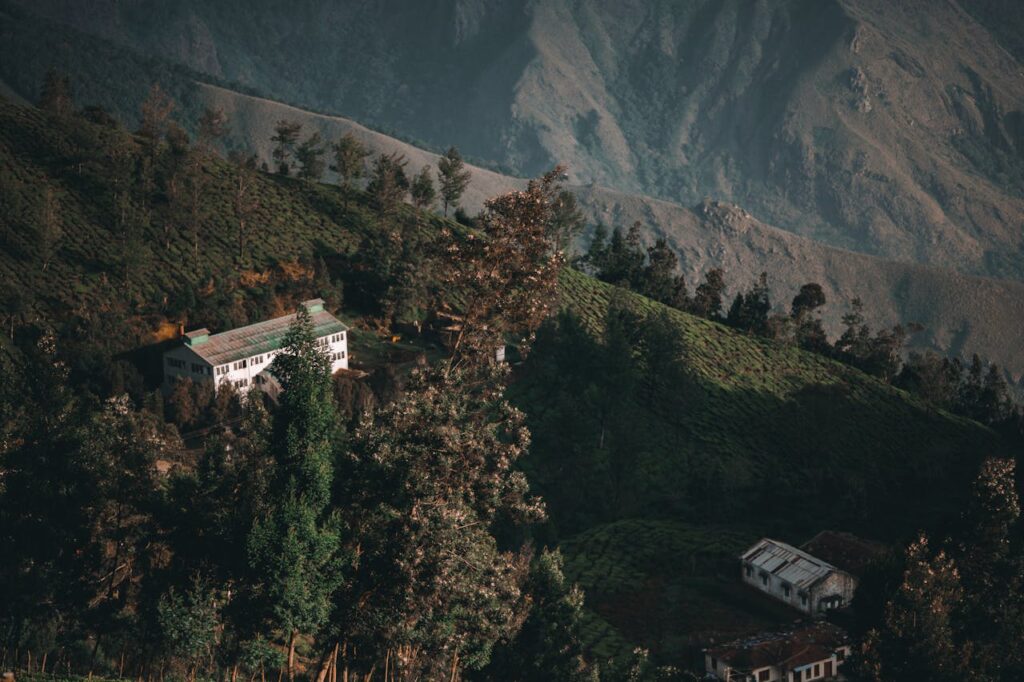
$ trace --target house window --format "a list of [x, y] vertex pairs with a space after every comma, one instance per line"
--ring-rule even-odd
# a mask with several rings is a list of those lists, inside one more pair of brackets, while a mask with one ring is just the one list
[[785, 597], [789, 598], [791, 594], [791, 586], [787, 584], [783, 584], [782, 587], [783, 592]]
[[801, 605], [806, 607], [807, 603], [807, 593], [803, 592], [800, 593]]
[[763, 571], [761, 573], [760, 571], [760, 576], [762, 583], [765, 587], [769, 585], [769, 577], [767, 573]]
[[181, 369], [185, 367], [185, 361], [169, 357], [167, 359], [167, 364], [172, 367]]
[[818, 664], [814, 664], [813, 669], [813, 675], [815, 678], [819, 676], [820, 676], [820, 665]]
[[794, 670], [793, 673], [793, 678], [794, 682], [801, 682], [802, 676], [802, 671], [800, 670]]
[[192, 372], [199, 374], [204, 374], [204, 365], [196, 363], [192, 363]]
[[845, 649], [840, 648], [842, 649], [838, 649], [835, 653], [836, 659], [839, 661], [843, 661], [845, 658]]
[[713, 670], [717, 669], [718, 665], [717, 659], [715, 657], [711, 657], [710, 661], [711, 669]]
[[771, 673], [770, 669], [764, 669], [758, 673], [758, 682], [768, 682], [771, 677]]
[[747, 577], [752, 577], [753, 573], [753, 566], [749, 564], [748, 563], [745, 567], [745, 572]]

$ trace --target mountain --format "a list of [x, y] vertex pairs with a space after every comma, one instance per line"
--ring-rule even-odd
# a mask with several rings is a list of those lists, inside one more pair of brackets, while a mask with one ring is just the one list
[[[711, 267], [725, 267], [731, 293], [750, 284], [763, 270], [769, 273], [776, 306], [784, 309], [800, 285], [811, 280], [821, 283], [828, 298], [823, 319], [834, 336], [850, 299], [857, 295], [866, 301], [867, 320], [875, 327], [911, 322], [923, 324], [925, 331], [912, 337], [910, 345], [953, 355], [976, 353], [1004, 367], [1012, 384], [1024, 382], [1024, 354], [1016, 321], [1024, 318], [1024, 285], [1017, 281], [970, 276], [937, 267], [879, 258], [833, 247], [763, 222], [745, 209], [724, 202], [704, 201], [686, 206], [589, 184], [574, 188], [590, 220], [624, 228], [639, 219], [647, 243], [663, 235], [680, 255], [682, 268], [692, 286]], [[302, 122], [308, 134], [314, 130], [331, 140], [351, 129], [376, 151], [404, 153], [413, 171], [428, 163], [436, 167], [436, 147], [372, 130], [349, 119], [312, 112], [262, 97], [245, 87], [127, 49], [0, 2], [0, 82], [19, 98], [33, 100], [47, 68], [54, 65], [69, 72], [79, 104], [101, 104], [132, 125], [150, 84], [158, 83], [178, 101], [174, 117], [191, 129], [205, 105], [225, 108], [233, 120], [226, 148], [258, 153], [263, 160], [269, 161], [271, 129], [277, 120], [288, 117]], [[523, 180], [474, 165], [473, 181], [463, 201], [471, 211], [479, 209], [486, 198], [522, 184]]]
[[[734, 557], [746, 542], [769, 533], [797, 543], [826, 524], [893, 540], [958, 514], [979, 458], [1004, 453], [1007, 446], [996, 433], [971, 421], [942, 412], [855, 369], [784, 344], [743, 334], [567, 270], [560, 281], [561, 317], [540, 330], [535, 348], [516, 372], [509, 398], [524, 411], [534, 440], [524, 465], [532, 488], [547, 499], [550, 522], [538, 530], [538, 541], [562, 545], [568, 576], [588, 589], [587, 645], [598, 657], [622, 660], [639, 644], [674, 663], [711, 634], [728, 635], [785, 621], [787, 616], [736, 593]], [[173, 336], [177, 321], [207, 324], [216, 331], [267, 315], [291, 295], [310, 296], [313, 264], [324, 262], [331, 275], [326, 288], [344, 289], [344, 318], [353, 324], [353, 348], [360, 363], [375, 352], [386, 365], [397, 346], [371, 332], [374, 314], [358, 298], [376, 262], [355, 260], [367, 238], [381, 231], [371, 201], [360, 191], [347, 201], [338, 188], [256, 172], [252, 179], [259, 201], [249, 217], [251, 229], [245, 257], [237, 260], [237, 218], [233, 200], [240, 170], [217, 157], [203, 160], [201, 260], [194, 262], [190, 233], [169, 209], [163, 192], [155, 192], [148, 220], [136, 222], [144, 246], [131, 256], [133, 270], [127, 273], [118, 215], [143, 216], [147, 196], [134, 181], [125, 203], [119, 201], [118, 158], [146, 159], [146, 148], [124, 130], [91, 124], [80, 118], [54, 119], [36, 109], [0, 102], [0, 283], [4, 296], [4, 324], [52, 326], [70, 361], [71, 381], [106, 372], [131, 349]], [[55, 199], [62, 233], [48, 261], [39, 262], [39, 232], [48, 196]], [[615, 310], [625, 313], [626, 350], [611, 341]], [[428, 235], [452, 223], [406, 210]], [[430, 342], [412, 335], [404, 341], [415, 352], [430, 348]], [[27, 299], [20, 313], [6, 308], [13, 294]], [[0, 334], [0, 355], [17, 346]], [[153, 365], [145, 356], [134, 355], [134, 363]]]
[[[762, 271], [768, 271], [776, 305], [784, 308], [802, 284], [812, 280], [821, 283], [830, 302], [823, 316], [831, 332], [838, 335], [841, 316], [848, 311], [849, 300], [857, 295], [867, 302], [868, 321], [876, 327], [908, 322], [921, 323], [926, 329], [911, 339], [911, 346], [957, 356], [977, 352], [1008, 369], [1013, 383], [1024, 381], [1024, 349], [1019, 342], [1018, 320], [1024, 319], [1024, 283], [966, 275], [928, 266], [899, 262], [834, 248], [761, 222], [744, 209], [719, 202], [703, 202], [690, 207], [592, 185], [572, 188], [590, 221], [624, 227], [640, 220], [647, 244], [662, 235], [680, 256], [684, 274], [693, 286], [712, 267], [724, 267], [732, 293], [750, 285]], [[193, 98], [204, 105], [223, 108], [232, 119], [231, 146], [255, 151], [269, 162], [274, 122], [286, 118], [302, 122], [306, 133], [318, 132], [326, 139], [334, 139], [351, 130], [372, 149], [385, 153], [399, 152], [407, 157], [411, 170], [427, 164], [437, 168], [436, 154], [366, 128], [348, 119], [315, 113], [217, 86], [197, 84]], [[472, 211], [481, 207], [485, 198], [522, 186], [522, 180], [473, 165], [473, 177], [464, 201]]]
[[453, 0], [278, 4], [269, 2], [162, 3], [150, 0], [80, 4], [69, 0], [19, 0], [26, 8], [151, 55], [159, 55], [216, 78], [252, 87], [268, 96], [316, 110], [335, 112], [442, 147], [454, 143], [473, 157], [493, 161], [516, 175], [533, 175], [559, 161], [569, 164], [572, 179], [691, 205], [708, 196], [742, 206], [769, 224], [849, 250], [982, 275], [1024, 278], [1024, 197], [1024, 87], [1019, 42], [1021, 15], [1010, 1], [889, 3], [882, 0], [773, 0], [752, 5], [738, 0], [596, 2]]

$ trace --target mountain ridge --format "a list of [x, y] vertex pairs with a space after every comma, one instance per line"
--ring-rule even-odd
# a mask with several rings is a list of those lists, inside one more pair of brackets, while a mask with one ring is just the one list
[[[1024, 348], [1013, 342], [1019, 335], [1012, 320], [1024, 319], [1024, 283], [966, 275], [918, 264], [900, 263], [824, 245], [761, 222], [744, 209], [719, 202], [705, 202], [694, 208], [596, 186], [573, 186], [573, 190], [590, 221], [624, 228], [638, 220], [645, 226], [645, 243], [652, 244], [656, 236], [664, 236], [680, 256], [682, 270], [692, 288], [708, 269], [724, 266], [731, 294], [750, 285], [763, 270], [768, 272], [776, 304], [785, 304], [801, 285], [811, 280], [822, 284], [830, 302], [825, 311], [826, 326], [836, 335], [850, 299], [858, 295], [868, 302], [865, 313], [875, 327], [915, 321], [926, 326], [924, 335], [911, 340], [912, 345], [954, 355], [976, 352], [1009, 369], [1014, 384], [1024, 380]], [[315, 114], [267, 99], [239, 94], [221, 87], [199, 84], [200, 97], [207, 105], [221, 107], [246, 123], [236, 144], [256, 151], [268, 162], [272, 127], [279, 118], [292, 117], [305, 124], [304, 134], [316, 131], [331, 140], [352, 129], [377, 152], [405, 154], [413, 171], [428, 163], [435, 168], [437, 155], [366, 128], [343, 117]], [[486, 198], [522, 186], [524, 181], [470, 165], [473, 173], [465, 202], [470, 210], [478, 210]]]
[[257, 3], [245, 13], [188, 2], [163, 10], [167, 20], [157, 27], [146, 16], [152, 0], [105, 4], [86, 14], [66, 0], [20, 1], [22, 5], [125, 44], [258, 89], [269, 96], [398, 130], [436, 145], [456, 144], [468, 155], [502, 164], [520, 175], [533, 175], [556, 162], [568, 162], [573, 178], [691, 205], [709, 195], [744, 206], [778, 227], [836, 246], [893, 259], [994, 276], [1024, 278], [1024, 197], [1018, 189], [1024, 179], [1024, 87], [1019, 60], [994, 37], [995, 18], [1013, 17], [1009, 10], [971, 11], [955, 2], [890, 4], [873, 0], [774, 0], [753, 6], [737, 2], [617, 2], [574, 4], [559, 0], [532, 3], [447, 0], [421, 7], [394, 0], [282, 10]]

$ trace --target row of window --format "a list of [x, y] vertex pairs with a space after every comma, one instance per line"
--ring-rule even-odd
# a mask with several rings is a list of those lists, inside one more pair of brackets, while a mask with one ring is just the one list
[[346, 356], [346, 351], [341, 351], [335, 353], [329, 354], [329, 358], [332, 362], [344, 359]]
[[[759, 570], [759, 576], [764, 587], [769, 588], [770, 576], [768, 572]], [[788, 599], [791, 596], [792, 586], [784, 581], [781, 586], [784, 597]], [[801, 590], [799, 594], [802, 606], [806, 606], [808, 597], [807, 593]], [[745, 567], [746, 574], [748, 578], [753, 577], [753, 566], [748, 563]]]

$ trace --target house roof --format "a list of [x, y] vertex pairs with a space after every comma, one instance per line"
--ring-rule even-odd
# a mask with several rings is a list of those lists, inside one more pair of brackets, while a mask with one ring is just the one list
[[722, 661], [732, 668], [742, 671], [750, 671], [771, 666], [790, 670], [830, 658], [834, 651], [848, 642], [848, 636], [841, 628], [826, 622], [818, 622], [782, 631], [760, 633], [705, 650], [707, 654]]
[[849, 533], [826, 530], [820, 532], [800, 547], [804, 551], [854, 575], [861, 575], [870, 563], [884, 555], [887, 550], [885, 545], [872, 541], [863, 539]]
[[785, 543], [764, 537], [741, 556], [742, 560], [758, 569], [771, 574], [800, 589], [808, 589], [822, 579], [840, 569], [803, 551]]
[[[295, 319], [296, 314], [290, 314], [212, 335], [205, 329], [190, 332], [185, 335], [187, 347], [211, 365], [221, 365], [278, 349], [282, 346], [288, 330]], [[319, 299], [302, 303], [310, 312], [315, 334], [317, 338], [349, 330], [347, 326], [330, 313], [322, 309], [323, 302]]]

